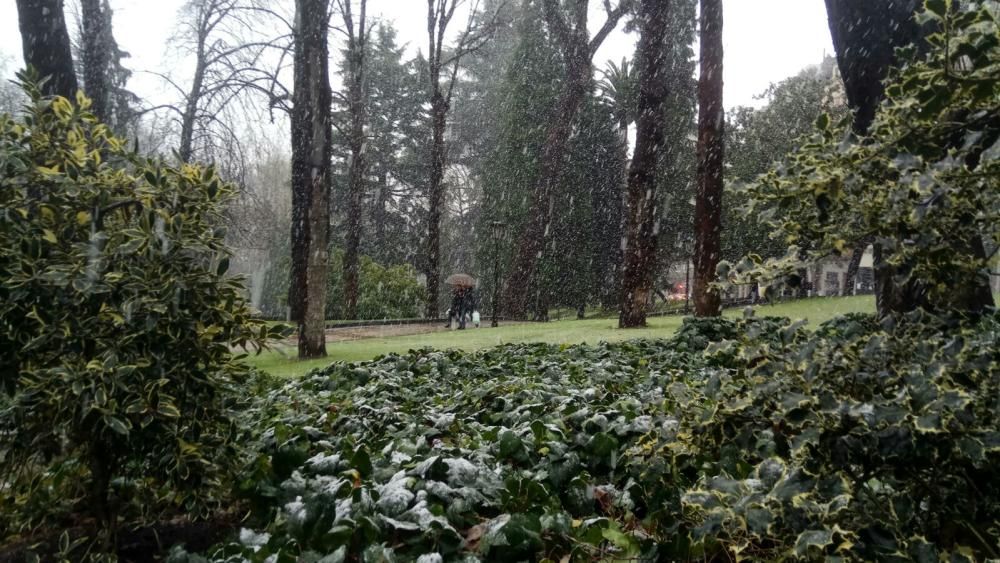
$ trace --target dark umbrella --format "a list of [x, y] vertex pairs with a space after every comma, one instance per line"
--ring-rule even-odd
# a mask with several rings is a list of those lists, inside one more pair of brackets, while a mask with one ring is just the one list
[[458, 274], [454, 274], [448, 277], [444, 282], [448, 285], [460, 287], [476, 287], [476, 280], [472, 276], [462, 273]]

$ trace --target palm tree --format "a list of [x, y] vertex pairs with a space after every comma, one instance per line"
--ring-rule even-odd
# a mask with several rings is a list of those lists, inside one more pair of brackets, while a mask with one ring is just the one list
[[636, 73], [634, 68], [625, 57], [619, 65], [609, 60], [606, 68], [602, 73], [603, 77], [598, 84], [602, 99], [611, 109], [617, 120], [621, 133], [627, 133], [629, 124], [635, 121], [638, 94]]

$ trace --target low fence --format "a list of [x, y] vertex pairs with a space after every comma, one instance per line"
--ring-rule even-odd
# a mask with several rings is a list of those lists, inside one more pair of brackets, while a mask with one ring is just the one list
[[[326, 329], [345, 328], [357, 328], [387, 326], [425, 325], [447, 323], [449, 319], [443, 318], [428, 319], [424, 318], [409, 318], [405, 319], [343, 320], [326, 320]], [[723, 300], [722, 309], [729, 309], [754, 305], [764, 305], [824, 298], [823, 296], [796, 297], [787, 296], [778, 298], [771, 302], [747, 298]], [[688, 315], [693, 313], [693, 303], [685, 302], [673, 307], [648, 312], [646, 317], [661, 317], [679, 315]], [[522, 323], [545, 322], [527, 318], [521, 319], [506, 317], [498, 317], [499, 322], [518, 322]], [[610, 311], [605, 314], [590, 315], [585, 318], [613, 318], [616, 313]], [[570, 320], [576, 318], [575, 314], [569, 314], [564, 317], [558, 314], [553, 316], [550, 320]], [[492, 317], [484, 314], [481, 319], [481, 325], [488, 326], [492, 321]], [[260, 317], [265, 320], [287, 322], [283, 319]]]

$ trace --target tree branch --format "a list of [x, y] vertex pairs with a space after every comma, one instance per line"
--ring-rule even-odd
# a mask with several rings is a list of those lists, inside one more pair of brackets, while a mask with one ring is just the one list
[[632, 7], [632, 0], [621, 0], [617, 8], [611, 10], [609, 0], [605, 0], [604, 4], [607, 14], [607, 18], [603, 26], [594, 36], [590, 42], [589, 49], [589, 53], [592, 58], [601, 45], [610, 33], [616, 28], [619, 21]]

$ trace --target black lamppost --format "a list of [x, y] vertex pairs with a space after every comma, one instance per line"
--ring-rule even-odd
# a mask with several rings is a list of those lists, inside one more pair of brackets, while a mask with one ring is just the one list
[[492, 318], [491, 327], [498, 327], [499, 300], [500, 268], [499, 264], [500, 252], [500, 243], [504, 233], [505, 223], [501, 221], [491, 221], [490, 226], [491, 236], [494, 243], [494, 265], [493, 263], [494, 276], [492, 306]]
[[684, 237], [683, 241], [686, 257], [685, 262], [685, 304], [684, 313], [685, 315], [689, 314], [690, 298], [691, 294], [690, 281], [690, 269], [692, 261], [692, 255], [693, 253], [690, 248], [691, 241], [686, 237]]

